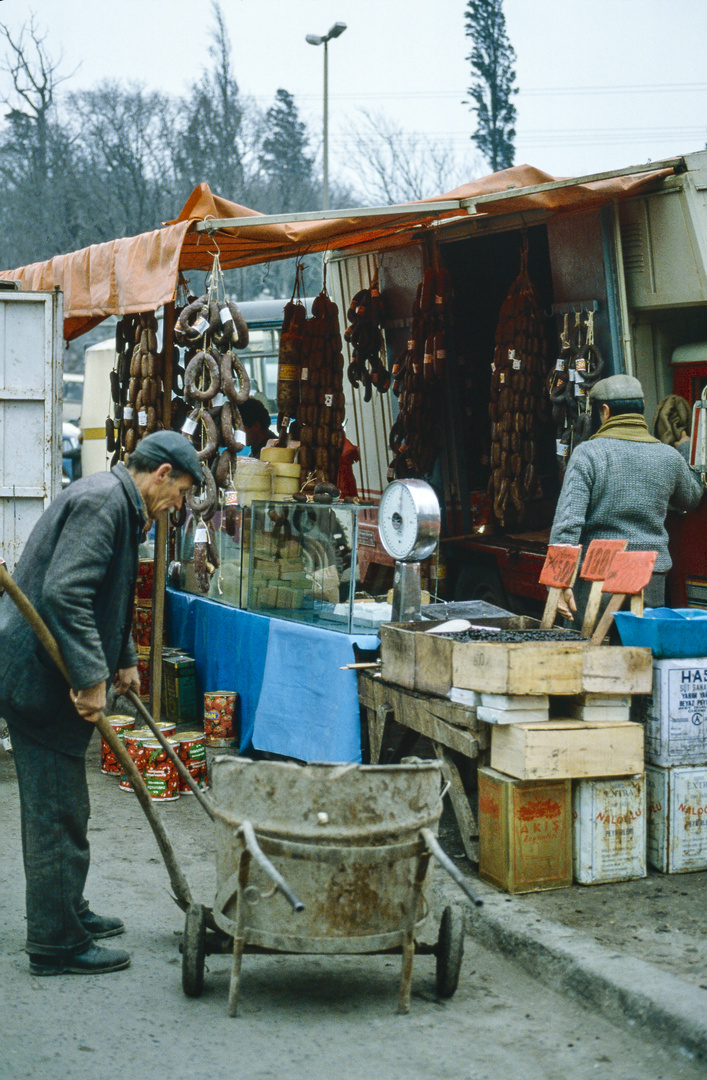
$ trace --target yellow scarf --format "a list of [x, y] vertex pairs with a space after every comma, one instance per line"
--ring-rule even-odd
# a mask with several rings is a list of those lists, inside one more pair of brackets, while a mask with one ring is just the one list
[[590, 439], [609, 438], [635, 442], [650, 443], [656, 443], [660, 441], [649, 433], [645, 419], [640, 414], [623, 414], [616, 416], [611, 416]]

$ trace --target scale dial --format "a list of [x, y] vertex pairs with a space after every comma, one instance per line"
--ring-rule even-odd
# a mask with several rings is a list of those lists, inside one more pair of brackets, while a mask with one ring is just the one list
[[440, 505], [434, 489], [424, 481], [410, 479], [392, 482], [384, 491], [379, 506], [378, 525], [381, 542], [390, 556], [399, 561], [417, 561], [428, 557], [436, 547], [440, 532]]

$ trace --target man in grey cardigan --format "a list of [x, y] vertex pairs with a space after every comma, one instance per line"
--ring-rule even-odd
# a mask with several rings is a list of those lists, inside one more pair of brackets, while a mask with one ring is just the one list
[[124, 932], [121, 919], [97, 915], [90, 910], [83, 891], [89, 866], [88, 821], [90, 812], [84, 758], [96, 721], [105, 707], [109, 679], [119, 692], [139, 688], [136, 653], [131, 636], [132, 609], [138, 566], [138, 549], [147, 523], [172, 508], [179, 508], [193, 483], [201, 481], [200, 461], [192, 444], [178, 432], [160, 432], [143, 439], [127, 463], [70, 484], [48, 508], [32, 530], [13, 578], [41, 615], [56, 640], [72, 680], [69, 689], [9, 596], [0, 597], [0, 711], [10, 730], [20, 796], [22, 841], [26, 881], [27, 947], [32, 974], [101, 973], [129, 966], [129, 953], [96, 945], [95, 941]]
[[[550, 537], [550, 544], [581, 544], [585, 552], [592, 538], [619, 538], [628, 540], [628, 550], [655, 550], [657, 555], [652, 578], [644, 593], [647, 606], [662, 606], [665, 601], [665, 576], [671, 565], [665, 520], [669, 503], [678, 510], [696, 509], [704, 488], [699, 476], [690, 469], [682, 455], [673, 447], [661, 442], [650, 434], [644, 419], [644, 395], [640, 380], [626, 375], [617, 375], [597, 382], [590, 392], [590, 400], [596, 419], [601, 425], [590, 439], [576, 447], [568, 463]], [[575, 628], [581, 626], [589, 591], [589, 584], [578, 577], [575, 590], [566, 590], [558, 609], [566, 618], [574, 618]]]

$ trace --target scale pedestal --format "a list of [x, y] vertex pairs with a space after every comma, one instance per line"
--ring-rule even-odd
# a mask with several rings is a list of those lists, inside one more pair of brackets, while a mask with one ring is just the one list
[[419, 562], [410, 562], [396, 561], [395, 566], [393, 584], [392, 623], [421, 621], [421, 579]]

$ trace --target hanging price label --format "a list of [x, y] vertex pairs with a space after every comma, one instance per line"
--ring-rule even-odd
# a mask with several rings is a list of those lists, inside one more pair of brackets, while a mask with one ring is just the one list
[[194, 536], [194, 543], [204, 543], [208, 542], [208, 530], [206, 526], [200, 526], [196, 528]]
[[187, 417], [182, 426], [181, 431], [184, 434], [188, 436], [192, 435], [197, 429], [197, 421], [191, 417]]
[[141, 427], [145, 427], [147, 424], [147, 412], [144, 410], [140, 410], [138, 414], [138, 425]]
[[333, 403], [333, 393], [326, 393], [324, 399], [324, 403], [326, 407], [332, 407]]
[[513, 369], [516, 370], [520, 370], [522, 362], [521, 358], [514, 358], [513, 361]]
[[129, 405], [124, 406], [123, 416], [124, 420], [129, 421], [133, 420], [134, 412], [133, 407]]

